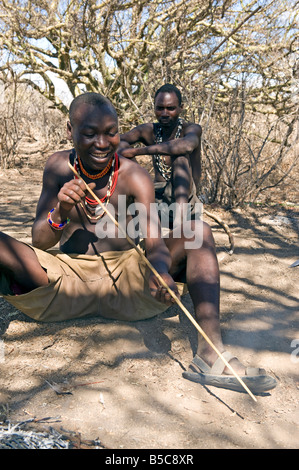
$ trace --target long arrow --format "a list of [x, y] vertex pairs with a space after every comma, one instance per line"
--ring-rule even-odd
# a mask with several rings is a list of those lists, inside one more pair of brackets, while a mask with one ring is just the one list
[[[168, 292], [203, 337], [230, 370], [235, 377], [254, 401], [258, 401], [252, 393], [244, 382], [234, 370], [230, 364], [226, 360], [218, 349], [213, 343], [183, 304], [179, 298], [176, 295], [169, 287], [164, 280], [157, 271], [152, 265], [141, 250], [127, 234], [117, 221], [109, 211], [102, 203], [83, 179], [81, 179], [84, 183], [86, 188], [92, 196], [106, 213], [116, 226], [120, 229], [127, 240], [136, 250], [159, 281], [160, 283]], [[75, 175], [80, 179], [80, 176], [74, 167], [68, 162], [69, 166]]]

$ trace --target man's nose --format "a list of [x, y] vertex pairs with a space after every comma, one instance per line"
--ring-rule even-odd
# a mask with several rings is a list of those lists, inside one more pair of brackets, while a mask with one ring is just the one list
[[105, 148], [109, 147], [109, 142], [107, 138], [107, 136], [100, 134], [96, 136], [95, 141], [95, 145], [99, 148], [107, 149]]

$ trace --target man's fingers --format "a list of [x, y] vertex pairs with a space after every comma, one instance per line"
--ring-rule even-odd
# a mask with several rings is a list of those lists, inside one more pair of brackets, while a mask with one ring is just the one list
[[73, 201], [77, 203], [78, 202], [84, 197], [84, 192], [83, 195], [81, 190], [75, 191], [71, 189], [69, 189], [65, 191], [65, 195], [69, 198], [73, 200]]
[[[150, 289], [151, 293], [156, 299], [162, 303], [166, 303], [168, 304], [175, 303], [175, 299], [173, 297], [165, 287], [160, 285], [156, 288], [152, 288]], [[172, 289], [175, 295], [179, 298], [179, 294], [175, 285], [175, 289]]]
[[96, 183], [94, 182], [92, 182], [88, 184], [88, 186], [91, 190], [95, 189], [96, 185]]
[[[85, 198], [87, 192], [88, 192], [85, 185], [82, 180], [78, 179], [80, 180], [73, 180], [69, 182], [66, 183], [61, 189], [59, 195], [59, 201], [64, 202], [72, 204], [76, 204]], [[88, 185], [90, 189], [94, 189], [96, 185], [94, 182], [93, 182]]]

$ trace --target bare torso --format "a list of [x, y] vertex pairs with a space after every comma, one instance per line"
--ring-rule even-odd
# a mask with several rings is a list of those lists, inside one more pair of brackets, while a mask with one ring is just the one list
[[[80, 203], [71, 209], [69, 216], [71, 223], [65, 227], [62, 233], [59, 245], [61, 250], [66, 253], [75, 253], [92, 255], [107, 251], [118, 251], [132, 248], [122, 232], [118, 231], [110, 218], [106, 214], [98, 220], [91, 221]], [[127, 208], [134, 200], [136, 185], [149, 185], [149, 189], [144, 188], [144, 192], [151, 191], [151, 182], [147, 173], [139, 164], [119, 156], [118, 180], [114, 191], [110, 198], [107, 208], [115, 218], [125, 228], [132, 218], [127, 212]], [[56, 205], [58, 192], [65, 183], [75, 177], [68, 165], [70, 151], [62, 151], [52, 155], [47, 163], [44, 178], [44, 183], [39, 205], [37, 209], [37, 216], [34, 229], [38, 229], [39, 220], [44, 220], [49, 210]], [[109, 174], [96, 181], [96, 187], [92, 190], [97, 197], [101, 199], [107, 194]], [[93, 182], [87, 178], [83, 178], [88, 183]]]
[[[193, 180], [194, 180], [196, 187], [198, 187], [200, 181], [201, 171], [201, 145], [199, 144], [191, 153], [187, 155], [189, 159], [191, 167]], [[144, 144], [148, 146], [152, 145], [156, 143], [156, 137], [154, 131], [154, 125], [151, 123], [143, 126], [143, 136]], [[154, 170], [154, 181], [159, 182], [163, 182], [165, 180], [158, 170], [156, 166], [154, 157], [152, 157], [152, 161]], [[190, 127], [195, 125], [187, 122], [183, 122], [183, 126], [180, 138], [181, 137], [184, 137], [186, 132]], [[168, 155], [164, 155], [164, 161], [166, 165], [171, 166], [173, 158]], [[163, 139], [163, 142], [173, 139], [172, 134], [169, 139]]]

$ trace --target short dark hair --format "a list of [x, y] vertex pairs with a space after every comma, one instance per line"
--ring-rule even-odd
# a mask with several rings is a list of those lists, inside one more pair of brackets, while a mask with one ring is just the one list
[[180, 91], [175, 85], [167, 83], [160, 87], [155, 93], [154, 98], [154, 102], [156, 99], [156, 98], [159, 93], [175, 93], [178, 99], [179, 105], [183, 104], [182, 103], [182, 96]]
[[89, 92], [76, 96], [72, 102], [71, 102], [69, 110], [69, 117], [71, 124], [73, 119], [75, 111], [76, 111], [80, 104], [87, 104], [95, 106], [100, 106], [98, 107], [104, 106], [110, 109], [115, 116], [117, 117], [117, 113], [114, 107], [110, 101], [110, 100], [105, 97], [99, 93], [93, 92]]

